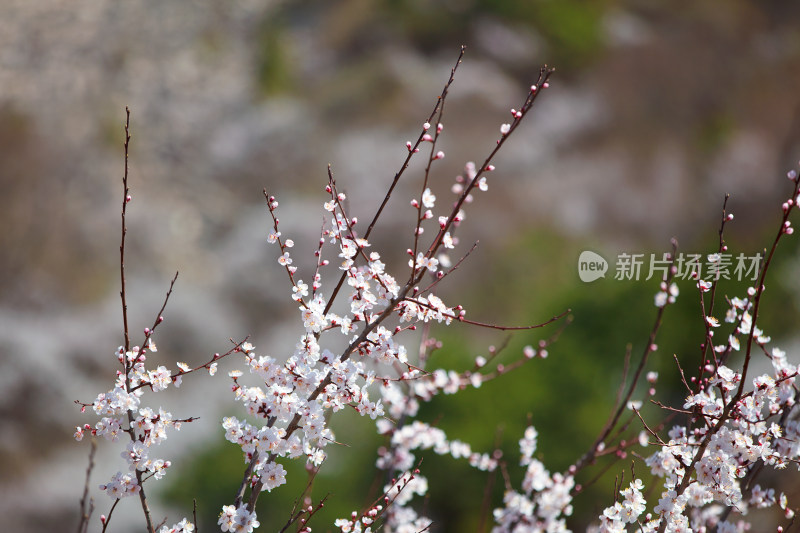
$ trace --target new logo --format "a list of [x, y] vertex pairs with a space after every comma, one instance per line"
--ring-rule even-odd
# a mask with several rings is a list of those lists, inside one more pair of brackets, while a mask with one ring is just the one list
[[604, 276], [608, 269], [608, 263], [603, 257], [596, 253], [588, 250], [581, 253], [578, 260], [578, 273], [582, 282], [592, 282]]

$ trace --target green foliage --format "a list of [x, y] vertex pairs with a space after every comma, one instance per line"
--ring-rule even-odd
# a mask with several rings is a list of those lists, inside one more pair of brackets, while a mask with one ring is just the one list
[[506, 21], [531, 26], [544, 37], [548, 45], [548, 55], [547, 60], [563, 69], [570, 69], [589, 63], [602, 48], [601, 22], [604, 11], [604, 2], [595, 2], [583, 0], [536, 0], [530, 1], [480, 0], [477, 4], [481, 10], [500, 17]]
[[471, 43], [476, 25], [481, 24], [486, 17], [493, 17], [513, 26], [533, 30], [542, 37], [547, 49], [544, 53], [547, 62], [554, 64], [567, 71], [590, 63], [603, 49], [604, 45], [601, 24], [607, 3], [582, 0], [479, 0], [469, 3], [421, 2], [414, 0], [395, 0], [388, 3], [390, 16], [396, 26], [414, 43], [422, 49], [428, 49], [439, 46], [449, 46], [454, 42]]
[[257, 72], [256, 80], [260, 94], [264, 97], [272, 96], [291, 90], [293, 74], [291, 65], [290, 54], [286, 38], [286, 32], [281, 23], [280, 17], [264, 20], [257, 36], [257, 41], [254, 47], [255, 65]]

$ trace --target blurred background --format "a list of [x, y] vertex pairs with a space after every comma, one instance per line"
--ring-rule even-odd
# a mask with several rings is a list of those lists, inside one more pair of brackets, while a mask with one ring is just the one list
[[[497, 169], [459, 231], [463, 249], [480, 240], [479, 248], [442, 289], [445, 302], [465, 305], [472, 319], [514, 325], [540, 322], [570, 307], [574, 320], [544, 359], [477, 389], [424, 406], [421, 417], [483, 452], [501, 446], [518, 487], [517, 442], [529, 420], [539, 428], [542, 457], [552, 472], [565, 468], [590, 446], [612, 404], [627, 343], [639, 354], [653, 321], [656, 282], [613, 280], [614, 261], [619, 253], [663, 253], [674, 236], [685, 253], [715, 252], [723, 195], [735, 217], [726, 237], [732, 253], [755, 254], [770, 243], [789, 186], [784, 176], [800, 156], [800, 4], [794, 1], [474, 0], [192, 1], [4, 0], [0, 4], [0, 246], [0, 509], [8, 530], [57, 531], [75, 529], [89, 446], [72, 440], [74, 426], [95, 421], [74, 405], [110, 388], [116, 369], [113, 352], [123, 342], [119, 292], [119, 236], [125, 105], [132, 112], [127, 262], [130, 320], [134, 334], [152, 324], [175, 270], [181, 274], [156, 338], [158, 364], [199, 364], [248, 334], [260, 353], [286, 357], [300, 332], [288, 282], [265, 238], [271, 225], [261, 190], [278, 196], [283, 234], [295, 239], [294, 261], [308, 279], [321, 221], [327, 163], [361, 220], [370, 219], [439, 94], [463, 43], [468, 49], [447, 101], [441, 147], [448, 156], [437, 165], [432, 187], [443, 210], [451, 202], [450, 186], [467, 161], [483, 161], [544, 63], [556, 68], [550, 87], [495, 161]], [[224, 364], [218, 377], [185, 380], [181, 389], [156, 396], [176, 417], [203, 416], [170, 437], [160, 454], [174, 464], [161, 486], [150, 486], [156, 520], [189, 516], [196, 495], [203, 530], [211, 530], [221, 505], [229, 503], [244, 468], [239, 450], [222, 440], [221, 416], [244, 414], [232, 404]], [[332, 530], [332, 521], [367, 503], [377, 444], [372, 424], [348, 413], [334, 426], [342, 446], [320, 474], [315, 499], [331, 492], [326, 512], [311, 523], [316, 532]], [[425, 455], [424, 471], [431, 481], [430, 513], [438, 531], [477, 531], [485, 491], [495, 508], [502, 500], [503, 482], [473, 471], [454, 460]], [[432, 332], [446, 344], [429, 365], [465, 370], [492, 345], [509, 344], [501, 356], [509, 360], [556, 329], [512, 336], [458, 326]], [[800, 256], [790, 240], [777, 258], [763, 324], [783, 348], [791, 349], [797, 329]], [[697, 299], [690, 282], [683, 282], [681, 302], [670, 311], [652, 367], [662, 373], [665, 398], [676, 373], [671, 354], [698, 358]], [[411, 237], [410, 197], [419, 196], [419, 166], [412, 165], [372, 242], [390, 262], [399, 263]], [[301, 467], [290, 471], [292, 484], [262, 498], [258, 512], [265, 531], [278, 530], [305, 482]], [[580, 530], [609, 503], [617, 468], [578, 500], [571, 527]], [[110, 501], [95, 488], [122, 467], [119, 447], [101, 443], [92, 480], [97, 515], [108, 512]], [[577, 279], [577, 255], [589, 248], [611, 262], [607, 278], [586, 285]], [[129, 500], [114, 512], [115, 531], [142, 531], [137, 502]], [[747, 284], [729, 283], [721, 291], [736, 296]]]

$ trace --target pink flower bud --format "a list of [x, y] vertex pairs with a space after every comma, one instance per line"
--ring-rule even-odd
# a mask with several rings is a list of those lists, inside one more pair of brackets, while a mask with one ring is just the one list
[[535, 353], [534, 349], [530, 346], [525, 346], [523, 350], [523, 352], [524, 356], [528, 359], [532, 359], [535, 355]]

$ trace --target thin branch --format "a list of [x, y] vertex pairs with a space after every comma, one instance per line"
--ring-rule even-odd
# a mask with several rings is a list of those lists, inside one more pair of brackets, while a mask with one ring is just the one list
[[94, 501], [89, 495], [90, 477], [95, 464], [94, 460], [97, 447], [94, 437], [91, 441], [91, 449], [90, 447], [88, 466], [86, 472], [86, 476], [83, 495], [80, 501], [80, 510], [81, 516], [77, 530], [80, 533], [86, 533], [88, 530], [89, 522], [94, 509]]
[[[413, 147], [406, 158], [401, 168], [396, 174], [385, 197], [369, 225], [363, 238], [368, 238], [376, 224], [401, 176], [407, 168], [411, 158], [420, 144], [423, 142], [423, 138], [426, 133], [424, 128]], [[454, 81], [456, 71], [461, 63], [467, 47], [462, 45], [459, 55], [455, 64], [451, 70], [450, 76], [437, 100], [437, 103], [426, 121], [427, 123], [431, 122], [439, 111], [447, 96], [450, 87]]]
[[[409, 148], [409, 152], [399, 171], [397, 171], [389, 188], [386, 194], [368, 227], [363, 238], [368, 239], [377, 222], [388, 202], [395, 188], [408, 166], [413, 155], [418, 152], [418, 147], [424, 141], [422, 140], [427, 131], [423, 128], [414, 144]], [[460, 64], [466, 50], [466, 46], [462, 46], [458, 58], [440, 95], [437, 99], [436, 103], [426, 122], [429, 123], [433, 120], [447, 96], [450, 88], [455, 78], [455, 74]], [[338, 293], [346, 277], [346, 273], [343, 273], [333, 291], [324, 312], [325, 315], [329, 312]]]
[[103, 527], [101, 532], [105, 533], [107, 529], [110, 522], [111, 517], [116, 507], [121, 500], [116, 498], [104, 520], [101, 515], [101, 520]]
[[[124, 128], [125, 133], [124, 150], [123, 198], [121, 212], [121, 232], [120, 255], [120, 269], [121, 289], [120, 294], [121, 298], [124, 332], [125, 346], [125, 352], [130, 351], [130, 340], [127, 311], [126, 292], [125, 263], [125, 249], [127, 229], [126, 224], [126, 217], [127, 205], [130, 200], [130, 189], [128, 185], [129, 166], [128, 162], [129, 156], [129, 145], [131, 137], [130, 132], [130, 109], [126, 105], [126, 120]], [[125, 370], [127, 375], [128, 370], [126, 361], [126, 366]]]
[[555, 69], [545, 66], [540, 69], [538, 80], [531, 88], [520, 110], [515, 113], [514, 119], [510, 125], [509, 129], [505, 132], [485, 159], [480, 168], [476, 168], [476, 172], [473, 178], [461, 193], [445, 223], [441, 225], [440, 229], [427, 251], [424, 257], [433, 257], [442, 243], [444, 236], [455, 222], [462, 206], [470, 194], [487, 172], [493, 170], [491, 163], [495, 156], [519, 125], [525, 116], [530, 110], [537, 98], [548, 85], [548, 80]]
[[[663, 316], [667, 305], [658, 308], [656, 318], [643, 353], [623, 401], [616, 407], [616, 411], [606, 424], [588, 451], [578, 460], [574, 466], [574, 471], [577, 472], [592, 462], [597, 455], [598, 446], [603, 443], [614, 428], [632, 395], [644, 369], [650, 354], [656, 349], [655, 340], [661, 325]], [[673, 239], [672, 244], [672, 263], [667, 275], [662, 283], [668, 286], [672, 279], [673, 275], [672, 264], [673, 266], [677, 253], [677, 241]]]
[[[127, 204], [131, 201], [130, 190], [128, 183], [129, 167], [130, 125], [130, 109], [126, 105], [126, 112], [124, 152], [123, 199], [121, 213], [120, 273], [121, 287], [120, 292], [122, 307], [124, 335], [125, 341], [123, 357], [125, 388], [129, 392], [131, 387], [130, 378], [130, 371], [133, 366], [134, 362], [125, 355], [130, 351], [130, 334], [127, 311], [125, 267], [125, 247], [127, 230], [126, 223]], [[143, 485], [142, 473], [137, 469], [135, 473], [139, 487], [139, 496], [147, 527], [148, 533], [155, 533]], [[136, 440], [133, 428], [134, 417], [132, 411], [127, 411], [127, 417], [130, 425], [129, 434], [132, 440]]]
[[[741, 397], [746, 379], [750, 361], [753, 342], [760, 305], [765, 286], [764, 285], [765, 279], [781, 237], [786, 234], [788, 229], [790, 228], [788, 219], [793, 209], [796, 205], [796, 202], [792, 202], [784, 211], [780, 226], [775, 237], [768, 255], [765, 260], [754, 299], [753, 309], [751, 315], [751, 327], [748, 333], [747, 346], [741, 376], [741, 381], [733, 400], [734, 404]], [[797, 199], [800, 188], [800, 177], [795, 177], [793, 191], [790, 198]]]

